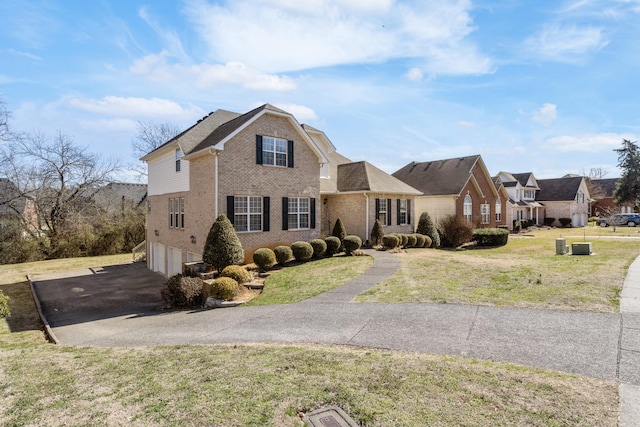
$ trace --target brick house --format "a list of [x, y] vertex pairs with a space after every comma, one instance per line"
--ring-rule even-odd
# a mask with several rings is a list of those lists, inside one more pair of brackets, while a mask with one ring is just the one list
[[540, 189], [536, 179], [532, 172], [520, 173], [513, 173], [501, 171], [494, 179], [500, 180], [508, 194], [508, 199], [506, 205], [505, 222], [510, 230], [516, 221], [527, 220], [538, 225], [542, 224], [545, 216], [544, 206], [536, 200], [536, 196]]
[[455, 215], [465, 219], [476, 227], [495, 227], [504, 224], [502, 217], [506, 201], [500, 197], [495, 185], [480, 155], [469, 156], [428, 162], [411, 162], [391, 175], [424, 193], [416, 198], [414, 211], [419, 215], [423, 212], [427, 212], [435, 222], [448, 215]]
[[267, 103], [243, 115], [219, 109], [141, 159], [148, 163], [147, 226], [147, 262], [149, 268], [169, 276], [182, 271], [182, 263], [199, 260], [211, 225], [219, 214], [226, 214], [233, 223], [248, 260], [256, 249], [284, 244], [288, 245], [298, 240], [307, 241], [320, 236], [320, 217], [316, 213], [320, 192], [320, 168], [329, 161], [324, 152], [292, 115]]
[[590, 207], [590, 216], [609, 216], [618, 213], [634, 213], [634, 208], [633, 203], [626, 203], [619, 205], [615, 203], [613, 195], [619, 178], [602, 178], [600, 179], [587, 179], [587, 183], [591, 197], [593, 201]]
[[587, 226], [588, 222], [590, 199], [590, 195], [585, 176], [573, 176], [569, 175], [561, 178], [549, 179], [541, 179], [537, 181], [540, 190], [537, 196], [537, 201], [543, 204], [545, 208], [545, 218], [555, 218], [554, 225], [559, 225], [559, 218], [570, 218], [572, 226], [577, 227]]

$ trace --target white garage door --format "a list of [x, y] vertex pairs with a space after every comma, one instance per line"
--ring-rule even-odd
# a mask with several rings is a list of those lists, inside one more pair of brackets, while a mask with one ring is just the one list
[[152, 243], [151, 248], [151, 261], [150, 265], [151, 265], [153, 271], [159, 272], [165, 275], [165, 246], [159, 243]]
[[170, 247], [168, 247], [167, 256], [168, 254], [168, 263], [167, 268], [168, 266], [167, 276], [169, 277], [175, 274], [182, 274], [182, 253], [181, 249]]

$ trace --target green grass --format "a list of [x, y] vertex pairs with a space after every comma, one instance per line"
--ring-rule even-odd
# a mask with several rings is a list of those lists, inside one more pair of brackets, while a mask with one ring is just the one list
[[[458, 250], [412, 249], [398, 255], [401, 260], [401, 268], [394, 276], [359, 296], [357, 302], [431, 302], [520, 306], [540, 308], [569, 309], [608, 312], [618, 311], [620, 293], [629, 265], [640, 253], [640, 240], [628, 237], [631, 229], [625, 228], [623, 234], [605, 228], [580, 229], [540, 230], [525, 237], [510, 237], [507, 245], [499, 248]], [[592, 242], [595, 255], [589, 256], [555, 255], [555, 240], [559, 237], [565, 238], [569, 247], [572, 242], [587, 240]]]
[[373, 259], [368, 256], [349, 257], [345, 256], [337, 256], [331, 258], [321, 259], [282, 269], [269, 276], [265, 282], [264, 290], [260, 296], [251, 301], [248, 305], [263, 305], [295, 303], [312, 297], [335, 288], [360, 275], [372, 265]]

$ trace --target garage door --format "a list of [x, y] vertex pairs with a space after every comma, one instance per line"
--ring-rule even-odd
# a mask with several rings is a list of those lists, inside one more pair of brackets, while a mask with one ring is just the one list
[[168, 247], [167, 253], [168, 259], [167, 268], [168, 266], [167, 276], [169, 277], [175, 274], [182, 274], [182, 253], [181, 249], [170, 247]]
[[159, 243], [152, 243], [151, 248], [151, 264], [152, 270], [160, 273], [165, 275], [165, 246]]

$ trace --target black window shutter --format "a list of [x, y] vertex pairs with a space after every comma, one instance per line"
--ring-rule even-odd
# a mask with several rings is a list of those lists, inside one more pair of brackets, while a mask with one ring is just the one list
[[[377, 198], [375, 200], [375, 219], [379, 219], [380, 209], [380, 200], [381, 199]], [[387, 224], [382, 224], [385, 225]]]
[[400, 199], [396, 199], [397, 207], [397, 225], [401, 225], [401, 212]]
[[256, 135], [256, 164], [262, 165], [263, 163], [263, 151], [262, 136], [260, 135]]
[[287, 166], [290, 168], [294, 168], [294, 141], [290, 140], [288, 142], [287, 162], [288, 162]]
[[234, 221], [234, 196], [227, 196], [227, 216], [229, 220], [230, 220], [233, 225]]
[[392, 224], [392, 218], [391, 211], [392, 213], [391, 206], [392, 206], [391, 201], [393, 199], [387, 199], [387, 219], [388, 217], [387, 225], [391, 226]]
[[288, 197], [283, 197], [282, 200], [282, 230], [288, 230]]
[[310, 228], [315, 229], [316, 227], [316, 199], [311, 197], [310, 202]]
[[407, 224], [411, 224], [411, 200], [409, 199], [407, 199]]
[[263, 227], [262, 231], [267, 232], [265, 231], [270, 231], [270, 197], [263, 197]]

